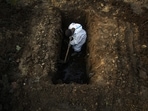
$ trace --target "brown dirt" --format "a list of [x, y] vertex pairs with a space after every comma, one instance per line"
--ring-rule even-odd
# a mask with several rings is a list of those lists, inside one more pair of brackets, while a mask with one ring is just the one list
[[[26, 0], [21, 0], [15, 5], [7, 4], [4, 0], [0, 0], [0, 51], [1, 49], [0, 57], [0, 111], [81, 111], [148, 111], [148, 69], [147, 71], [148, 64], [148, 57], [147, 59], [148, 51], [148, 16], [147, 1], [129, 0], [116, 0], [116, 2], [112, 0], [102, 0], [98, 1], [80, 0], [71, 1], [61, 0], [41, 0], [43, 1], [34, 0], [30, 1]], [[52, 83], [52, 79], [58, 70], [57, 65], [60, 58], [63, 37], [64, 31], [71, 22], [78, 22], [82, 24], [86, 30], [88, 35], [86, 53], [84, 57], [87, 66], [86, 71], [90, 80], [89, 84], [80, 84], [75, 83], [65, 84], [60, 83], [55, 85]]]

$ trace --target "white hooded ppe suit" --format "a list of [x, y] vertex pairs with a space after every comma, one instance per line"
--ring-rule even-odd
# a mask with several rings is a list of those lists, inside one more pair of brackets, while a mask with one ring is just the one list
[[74, 34], [72, 36], [73, 39], [70, 43], [72, 46], [75, 52], [80, 52], [81, 50], [82, 45], [86, 42], [86, 37], [87, 39], [86, 31], [81, 27], [83, 26], [77, 23], [71, 23], [68, 28], [69, 29], [75, 28]]

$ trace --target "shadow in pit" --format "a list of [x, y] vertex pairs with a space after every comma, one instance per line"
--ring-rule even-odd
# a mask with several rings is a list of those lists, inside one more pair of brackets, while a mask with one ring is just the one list
[[[89, 79], [87, 74], [86, 71], [86, 44], [84, 44], [82, 48], [82, 51], [78, 54], [74, 56], [72, 56], [73, 50], [71, 47], [67, 58], [67, 62], [65, 63], [60, 63], [60, 61], [57, 65], [58, 70], [57, 72], [52, 79], [53, 84], [66, 83], [66, 84], [73, 83], [83, 84], [87, 84], [89, 83]], [[67, 48], [67, 44], [63, 43], [62, 45], [61, 58], [62, 60], [66, 53], [65, 52], [65, 51]]]

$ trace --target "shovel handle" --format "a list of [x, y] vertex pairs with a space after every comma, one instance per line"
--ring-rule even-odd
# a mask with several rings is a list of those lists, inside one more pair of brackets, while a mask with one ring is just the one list
[[68, 46], [66, 54], [64, 61], [65, 64], [67, 59], [67, 58], [69, 51], [71, 44], [70, 46], [70, 42], [72, 38], [70, 37]]

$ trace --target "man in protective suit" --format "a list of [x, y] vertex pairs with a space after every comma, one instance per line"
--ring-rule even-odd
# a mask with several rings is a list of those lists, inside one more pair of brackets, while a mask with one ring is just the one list
[[87, 35], [86, 36], [86, 31], [83, 29], [81, 24], [77, 23], [71, 23], [68, 28], [65, 32], [65, 34], [68, 38], [69, 36], [71, 40], [70, 42], [70, 46], [71, 44], [74, 50], [74, 53], [71, 55], [73, 56], [79, 53], [80, 52], [83, 45], [86, 41]]

